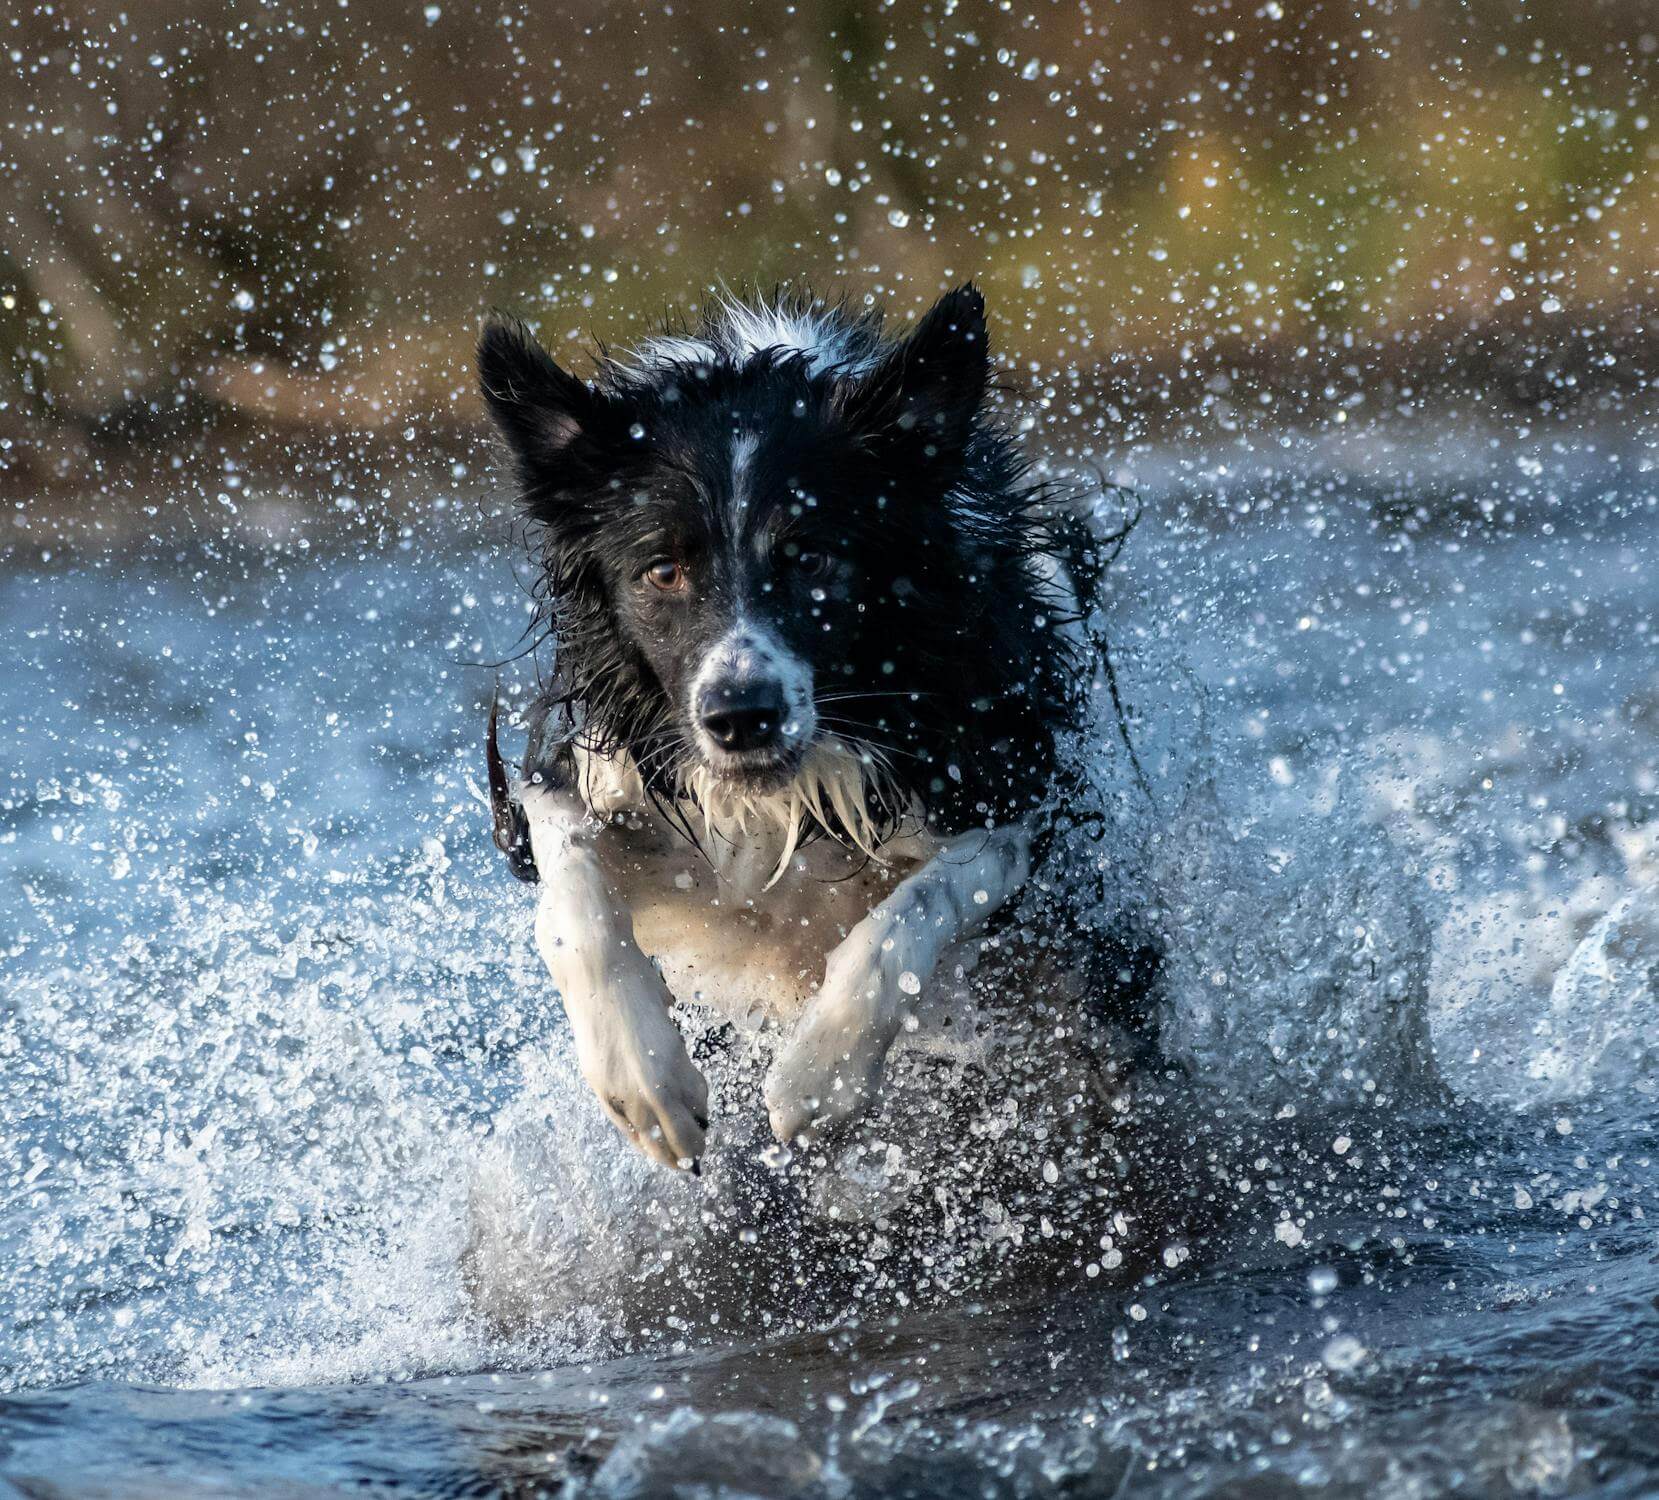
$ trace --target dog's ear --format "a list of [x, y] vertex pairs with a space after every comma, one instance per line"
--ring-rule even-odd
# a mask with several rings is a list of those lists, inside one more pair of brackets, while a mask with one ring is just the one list
[[525, 481], [544, 481], [584, 440], [595, 441], [609, 425], [608, 400], [562, 368], [549, 356], [522, 320], [493, 312], [483, 325], [478, 348], [478, 366], [481, 391], [492, 418], [511, 447]]
[[852, 392], [847, 407], [849, 418], [873, 440], [917, 450], [925, 457], [959, 458], [971, 432], [973, 421], [984, 399], [989, 372], [984, 299], [971, 282], [943, 296]]

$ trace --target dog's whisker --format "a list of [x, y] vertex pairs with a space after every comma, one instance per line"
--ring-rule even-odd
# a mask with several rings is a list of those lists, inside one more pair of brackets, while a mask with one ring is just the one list
[[849, 690], [815, 695], [814, 702], [819, 704], [879, 698], [901, 698], [918, 700], [943, 696], [937, 693], [918, 690], [887, 690], [853, 691]]
[[882, 751], [912, 759], [925, 759], [920, 753], [886, 741], [876, 739], [863, 732], [863, 728], [854, 721], [821, 715], [821, 722], [827, 726], [845, 726], [837, 731], [837, 737], [854, 749], [866, 747], [875, 749], [879, 747]]

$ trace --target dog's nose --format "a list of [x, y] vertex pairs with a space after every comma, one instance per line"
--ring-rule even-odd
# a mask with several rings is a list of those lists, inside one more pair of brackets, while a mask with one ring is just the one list
[[761, 680], [737, 685], [711, 686], [702, 696], [700, 724], [722, 749], [733, 753], [766, 749], [779, 739], [786, 710], [780, 686], [772, 681]]

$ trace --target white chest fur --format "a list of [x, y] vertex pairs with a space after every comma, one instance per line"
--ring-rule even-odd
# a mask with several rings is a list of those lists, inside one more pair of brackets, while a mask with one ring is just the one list
[[822, 981], [826, 958], [903, 878], [926, 863], [936, 843], [916, 837], [892, 841], [881, 849], [883, 864], [822, 838], [794, 851], [782, 873], [772, 880], [778, 849], [768, 841], [712, 849], [708, 858], [653, 812], [628, 814], [598, 834], [594, 844], [613, 889], [632, 912], [635, 941], [658, 963], [677, 997], [706, 1004], [741, 1024], [792, 1020]]

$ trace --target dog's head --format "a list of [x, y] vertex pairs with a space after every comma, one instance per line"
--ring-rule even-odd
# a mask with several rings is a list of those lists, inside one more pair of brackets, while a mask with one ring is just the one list
[[1028, 649], [996, 639], [999, 614], [1037, 615], [1029, 572], [1028, 502], [1014, 493], [1017, 464], [980, 421], [989, 370], [983, 301], [971, 284], [942, 298], [904, 339], [883, 339], [876, 321], [806, 303], [722, 304], [695, 334], [660, 336], [626, 358], [604, 360], [593, 384], [565, 372], [518, 321], [492, 318], [483, 332], [479, 360], [484, 397], [515, 458], [529, 514], [542, 526], [562, 690], [596, 740], [630, 750], [649, 782], [685, 784], [689, 776], [760, 794], [789, 782], [816, 746], [832, 742], [873, 758], [922, 793], [962, 773], [948, 762], [950, 743], [996, 732], [995, 716], [1009, 710], [1007, 677], [1030, 667]]

